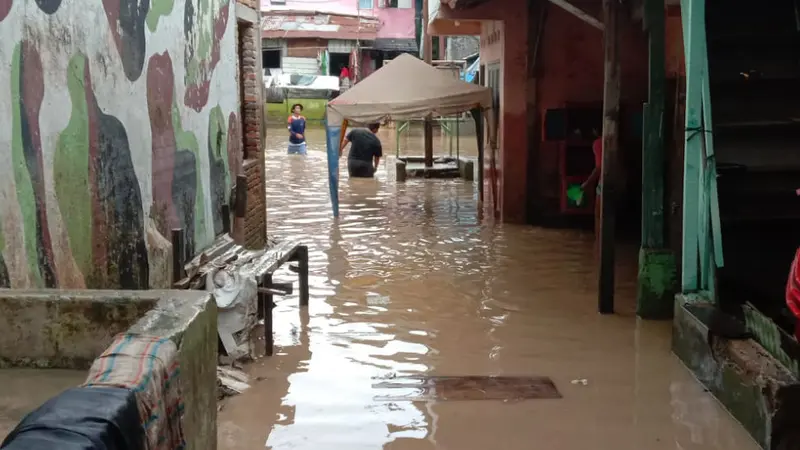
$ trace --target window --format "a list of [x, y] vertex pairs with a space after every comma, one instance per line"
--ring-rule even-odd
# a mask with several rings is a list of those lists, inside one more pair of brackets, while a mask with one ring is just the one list
[[359, 0], [358, 5], [360, 10], [361, 9], [369, 9], [369, 10], [373, 9], [373, 0]]
[[409, 9], [413, 7], [413, 0], [395, 0], [397, 5], [395, 6], [398, 8]]

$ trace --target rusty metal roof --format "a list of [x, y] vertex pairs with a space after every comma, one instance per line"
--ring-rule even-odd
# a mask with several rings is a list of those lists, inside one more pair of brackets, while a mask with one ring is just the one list
[[417, 40], [413, 38], [408, 39], [404, 38], [378, 38], [373, 42], [365, 45], [366, 48], [371, 48], [376, 50], [389, 51], [412, 52], [418, 52]]
[[381, 23], [376, 17], [343, 15], [330, 13], [299, 11], [272, 11], [268, 15], [262, 16], [262, 38], [323, 38], [349, 40], [374, 40]]

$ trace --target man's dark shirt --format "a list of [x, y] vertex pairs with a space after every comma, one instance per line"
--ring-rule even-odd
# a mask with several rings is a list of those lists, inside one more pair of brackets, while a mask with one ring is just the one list
[[373, 133], [366, 129], [354, 129], [347, 136], [351, 146], [348, 157], [348, 161], [362, 161], [372, 164], [374, 157], [382, 157], [382, 146], [378, 137]]

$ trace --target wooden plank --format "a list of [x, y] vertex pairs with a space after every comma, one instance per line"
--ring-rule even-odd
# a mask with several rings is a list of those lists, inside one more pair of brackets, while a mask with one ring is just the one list
[[300, 245], [298, 241], [292, 240], [286, 240], [266, 250], [258, 257], [254, 259], [243, 269], [255, 275], [259, 276], [268, 273], [272, 273], [295, 256], [296, 251]]
[[605, 30], [604, 24], [594, 17], [575, 6], [565, 0], [549, 0], [549, 2], [556, 5], [578, 18], [584, 22], [601, 31]]
[[610, 314], [614, 312], [614, 285], [616, 206], [616, 195], [619, 181], [616, 179], [619, 141], [620, 86], [619, 33], [618, 25], [621, 7], [617, 0], [603, 0], [603, 21], [606, 27], [604, 35], [605, 65], [605, 80], [603, 110], [603, 153], [601, 177], [601, 188], [600, 249], [600, 261], [598, 291], [598, 309], [601, 314]]

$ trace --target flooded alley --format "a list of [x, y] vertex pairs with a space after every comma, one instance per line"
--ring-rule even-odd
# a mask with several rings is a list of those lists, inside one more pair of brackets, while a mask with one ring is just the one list
[[[294, 237], [309, 245], [311, 297], [308, 311], [299, 310], [297, 298], [279, 298], [275, 314], [275, 356], [258, 360], [247, 369], [255, 383], [246, 393], [226, 400], [219, 415], [218, 433], [220, 450], [270, 449], [519, 449], [574, 450], [758, 449], [749, 436], [703, 389], [670, 351], [670, 322], [639, 322], [634, 315], [637, 246], [619, 248], [617, 315], [597, 315], [592, 232], [487, 224], [478, 220], [476, 185], [458, 180], [411, 180], [395, 184], [392, 162], [384, 160], [375, 180], [351, 180], [342, 171], [340, 219], [333, 220], [329, 203], [323, 130], [308, 130], [308, 156], [286, 156], [285, 130], [271, 129], [266, 159], [269, 234], [278, 239]], [[388, 381], [421, 376], [503, 376], [550, 377], [562, 398], [479, 400], [442, 400], [444, 392], [415, 386], [397, 387]], [[394, 154], [394, 131], [384, 129], [381, 136], [387, 156]], [[473, 144], [462, 138], [462, 155]], [[287, 271], [275, 278], [297, 279]]]

